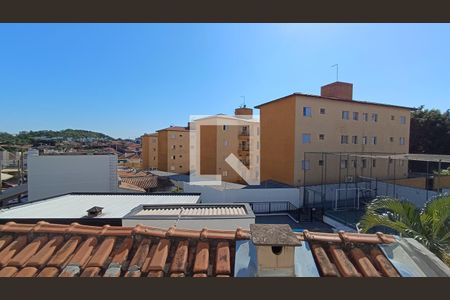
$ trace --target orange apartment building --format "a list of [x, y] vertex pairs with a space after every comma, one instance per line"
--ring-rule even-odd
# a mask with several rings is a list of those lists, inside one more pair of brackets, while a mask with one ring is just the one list
[[[319, 184], [323, 178], [321, 172], [324, 162], [319, 156], [307, 155], [313, 152], [360, 153], [409, 153], [410, 119], [410, 114], [413, 108], [387, 104], [353, 100], [353, 84], [341, 82], [335, 82], [321, 87], [321, 96], [296, 93], [256, 106], [260, 110], [261, 146], [261, 181], [269, 179], [296, 186]], [[387, 178], [393, 174], [387, 174], [389, 160], [368, 159], [361, 156], [354, 158], [350, 161], [344, 157], [328, 163], [327, 174], [327, 183], [334, 183], [341, 180], [341, 171], [352, 173], [357, 167], [360, 174], [367, 175], [370, 166], [370, 176], [377, 178]], [[408, 170], [407, 162], [399, 161], [396, 172], [396, 177], [407, 176]], [[309, 176], [305, 183], [305, 171]]]
[[171, 126], [157, 131], [158, 144], [157, 151], [158, 154], [157, 169], [162, 171], [178, 173], [188, 173], [190, 168], [189, 163], [189, 127]]
[[144, 134], [141, 138], [141, 142], [142, 150], [141, 154], [142, 168], [144, 169], [148, 169], [153, 170], [158, 168], [158, 133], [154, 133], [150, 134]]
[[[199, 126], [200, 139], [196, 142], [199, 143], [200, 153], [196, 170], [200, 170], [200, 175], [221, 175], [223, 181], [245, 184], [245, 181], [238, 174], [225, 160], [230, 154], [234, 154], [239, 160], [245, 168], [250, 168], [252, 151], [259, 151], [259, 122], [253, 119], [253, 110], [246, 107], [242, 107], [235, 110], [235, 116], [230, 116], [221, 114], [198, 119], [194, 122], [193, 126]], [[256, 144], [250, 147], [250, 134], [253, 129]], [[256, 166], [259, 166], [259, 155], [253, 155], [255, 159], [251, 162]], [[252, 149], [255, 145], [255, 150]]]

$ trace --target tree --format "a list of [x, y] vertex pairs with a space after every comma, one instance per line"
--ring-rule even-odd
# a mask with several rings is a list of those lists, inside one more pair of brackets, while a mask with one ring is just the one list
[[383, 198], [377, 198], [369, 204], [360, 224], [363, 232], [367, 232], [375, 227], [387, 227], [404, 237], [413, 238], [422, 244], [446, 263], [449, 263], [450, 251], [450, 195], [442, 195], [427, 202], [423, 208], [418, 208], [410, 202], [387, 197]]
[[422, 106], [412, 113], [410, 132], [410, 153], [444, 154], [450, 154], [450, 110], [443, 112], [437, 109], [427, 110]]

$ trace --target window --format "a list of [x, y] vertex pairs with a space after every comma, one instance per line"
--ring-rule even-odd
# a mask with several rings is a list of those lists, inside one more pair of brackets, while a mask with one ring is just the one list
[[390, 137], [390, 142], [394, 142], [394, 137]]
[[367, 160], [366, 159], [362, 159], [362, 167], [365, 168], [367, 167]]
[[356, 136], [352, 136], [352, 142], [353, 144], [357, 144], [358, 142], [358, 137]]
[[173, 165], [169, 168], [172, 170], [175, 170], [175, 167]]
[[318, 162], [319, 166], [323, 166], [324, 165], [324, 161], [323, 160], [319, 160]]
[[357, 168], [357, 160], [352, 160], [352, 164], [353, 168]]
[[357, 112], [353, 112], [353, 120], [358, 120], [359, 118], [359, 113]]
[[227, 171], [226, 170], [222, 172], [222, 175], [225, 177], [229, 176], [228, 175]]
[[302, 143], [305, 144], [310, 144], [311, 142], [311, 134], [304, 133], [303, 135], [302, 133]]
[[391, 120], [395, 120], [395, 116], [393, 115], [391, 115]]
[[376, 113], [372, 113], [372, 120], [373, 122], [377, 122], [378, 118], [378, 114]]
[[378, 137], [374, 136], [372, 138], [372, 143], [373, 145], [377, 144], [377, 138]]
[[320, 108], [320, 114], [325, 114], [326, 111], [325, 108]]
[[303, 116], [310, 117], [312, 116], [312, 111], [311, 107], [303, 107]]
[[182, 148], [183, 146], [184, 145], [179, 145], [179, 148]]
[[406, 117], [404, 116], [400, 116], [400, 123], [402, 124], [406, 124]]
[[179, 137], [183, 137], [182, 133], [181, 135], [180, 133]]
[[182, 158], [182, 155], [179, 155], [179, 158]]
[[156, 152], [156, 148], [153, 148], [153, 151]]
[[319, 138], [320, 140], [324, 140], [324, 134], [319, 134]]
[[348, 161], [346, 160], [341, 160], [341, 169], [343, 169], [347, 168], [348, 164]]
[[362, 144], [367, 144], [367, 136], [363, 136], [362, 139]]
[[179, 165], [179, 168], [182, 168], [182, 165]]
[[399, 140], [400, 145], [404, 145], [405, 143], [405, 138], [404, 137], [400, 137]]
[[341, 144], [348, 144], [348, 136], [346, 135], [341, 135]]
[[223, 125], [223, 131], [225, 131], [229, 128], [228, 127], [227, 125]]
[[368, 113], [363, 113], [363, 120], [367, 122], [368, 120]]
[[342, 119], [347, 120], [349, 119], [349, 111], [342, 111]]
[[171, 149], [172, 147], [172, 149], [176, 149], [176, 145], [172, 145]]
[[373, 159], [372, 162], [372, 167], [376, 167], [376, 159]]
[[174, 156], [173, 154], [172, 159], [175, 160], [176, 158], [175, 154]]
[[310, 161], [308, 160], [302, 160], [302, 170], [310, 170]]
[[156, 157], [154, 155], [153, 160], [156, 160]]

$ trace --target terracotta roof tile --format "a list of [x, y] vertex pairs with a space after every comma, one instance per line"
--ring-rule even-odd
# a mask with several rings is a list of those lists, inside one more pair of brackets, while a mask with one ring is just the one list
[[319, 271], [322, 276], [366, 277], [376, 277], [385, 276], [394, 277], [399, 275], [395, 268], [380, 250], [377, 244], [383, 244], [395, 242], [394, 236], [377, 233], [378, 234], [364, 234], [344, 232], [333, 233], [305, 232], [296, 234], [299, 239], [308, 241], [311, 245], [312, 253]]
[[240, 229], [233, 231], [209, 230], [189, 230], [173, 227], [165, 229], [147, 227], [138, 225], [134, 227], [96, 226], [90, 226], [74, 223], [67, 225], [39, 222], [35, 224], [17, 224], [12, 221], [4, 225], [0, 225], [0, 261], [3, 265], [0, 270], [0, 276], [41, 277], [162, 277], [167, 276], [176, 277], [193, 276], [197, 277], [223, 275], [231, 276], [232, 272], [235, 242], [238, 239], [248, 239], [250, 232]]

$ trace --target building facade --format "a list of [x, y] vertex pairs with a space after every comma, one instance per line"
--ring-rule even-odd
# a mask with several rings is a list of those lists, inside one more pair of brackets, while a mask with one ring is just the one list
[[[410, 113], [414, 108], [377, 103], [353, 100], [352, 94], [353, 84], [341, 82], [336, 82], [322, 87], [320, 96], [296, 93], [257, 106], [260, 110], [261, 142], [261, 181], [270, 179], [297, 186], [319, 184], [323, 178], [321, 170], [324, 163], [320, 156], [310, 154], [323, 152], [346, 153], [409, 153]], [[338, 154], [339, 158], [328, 162], [329, 166], [327, 170], [327, 183], [340, 181], [342, 173], [351, 173], [356, 169], [360, 169], [373, 177], [390, 177], [386, 173], [388, 160], [376, 162], [361, 155], [342, 157]], [[407, 163], [399, 164], [396, 177], [407, 175]], [[305, 180], [305, 172], [308, 172], [308, 180]]]
[[158, 135], [157, 133], [153, 133], [151, 134], [144, 134], [141, 138], [141, 144], [142, 148], [141, 157], [142, 168], [144, 169], [148, 169], [152, 170], [158, 168]]
[[[200, 156], [195, 170], [200, 170], [200, 175], [221, 175], [223, 181], [246, 184], [243, 179], [225, 160], [230, 154], [234, 154], [239, 160], [245, 168], [250, 168], [251, 161], [250, 157], [253, 150], [259, 151], [259, 121], [253, 119], [253, 110], [245, 107], [235, 109], [235, 116], [220, 115], [210, 116], [195, 120], [195, 126], [199, 126], [197, 129], [200, 136], [199, 142]], [[255, 142], [255, 150], [250, 145], [250, 137], [251, 133], [255, 133], [252, 136], [256, 137]], [[255, 167], [259, 168], [259, 155], [255, 154], [253, 163]]]
[[158, 146], [157, 150], [158, 156], [158, 170], [177, 173], [189, 173], [189, 127], [172, 126], [158, 131]]
[[104, 155], [84, 155], [80, 154], [60, 155], [40, 155], [34, 150], [28, 151], [28, 197], [29, 201], [37, 200], [67, 193], [78, 192], [118, 192], [117, 155], [106, 154]]

